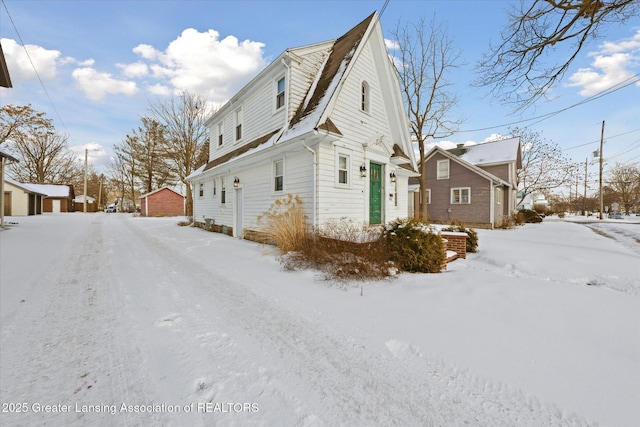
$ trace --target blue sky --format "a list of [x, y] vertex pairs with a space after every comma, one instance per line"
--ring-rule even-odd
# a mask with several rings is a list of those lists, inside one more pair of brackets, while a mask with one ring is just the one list
[[[185, 89], [204, 94], [213, 102], [223, 103], [285, 49], [337, 38], [374, 11], [382, 9], [385, 0], [337, 1], [157, 1], [4, 0], [0, 12], [0, 36], [14, 87], [0, 90], [0, 104], [31, 105], [53, 120], [57, 130], [68, 134], [70, 146], [82, 156], [85, 147], [100, 149], [91, 153], [90, 161], [100, 170], [109, 162], [113, 144], [119, 142], [137, 126], [149, 103], [177, 90]], [[388, 39], [398, 23], [414, 22], [422, 16], [428, 21], [434, 16], [447, 25], [450, 38], [461, 52], [462, 65], [450, 77], [459, 100], [455, 115], [464, 119], [459, 132], [447, 140], [454, 143], [481, 142], [508, 131], [504, 124], [526, 120], [569, 107], [620, 81], [640, 73], [640, 16], [622, 25], [610, 25], [601, 37], [586, 46], [558, 86], [552, 90], [553, 101], [542, 101], [524, 112], [512, 116], [510, 109], [487, 97], [488, 90], [469, 86], [476, 77], [473, 70], [492, 40], [496, 42], [505, 23], [507, 8], [518, 2], [472, 0], [424, 1], [390, 0], [381, 18], [384, 35]], [[533, 120], [522, 122], [563, 148], [567, 156], [584, 163], [598, 147], [602, 120], [606, 122], [604, 152], [608, 167], [618, 162], [640, 163], [640, 84], [635, 83], [613, 93], [556, 115], [543, 121]], [[23, 45], [41, 77], [36, 77]], [[597, 168], [594, 164], [589, 171], [595, 176]]]

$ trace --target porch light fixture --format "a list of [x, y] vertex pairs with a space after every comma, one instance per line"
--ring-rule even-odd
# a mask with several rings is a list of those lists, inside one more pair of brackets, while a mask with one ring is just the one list
[[360, 171], [361, 177], [366, 177], [366, 171], [367, 173], [366, 167], [363, 163], [360, 167]]
[[394, 171], [393, 170], [390, 174], [390, 181], [392, 182], [396, 182], [396, 176]]
[[233, 184], [234, 188], [238, 188], [239, 187], [240, 181], [238, 177], [234, 177], [234, 179]]

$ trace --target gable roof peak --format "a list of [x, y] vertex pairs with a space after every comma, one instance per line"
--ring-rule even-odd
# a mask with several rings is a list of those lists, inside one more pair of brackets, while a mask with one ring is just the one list
[[335, 41], [319, 73], [310, 87], [305, 100], [301, 103], [289, 124], [289, 129], [293, 129], [296, 125], [300, 125], [305, 119], [311, 119], [315, 122], [310, 125], [314, 128], [318, 126], [319, 121], [343, 76], [366, 34], [373, 22], [377, 22], [377, 12], [374, 12]]

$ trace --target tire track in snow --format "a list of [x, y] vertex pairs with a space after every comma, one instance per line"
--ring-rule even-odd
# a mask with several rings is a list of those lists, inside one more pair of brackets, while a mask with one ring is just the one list
[[[32, 409], [25, 414], [11, 413], [2, 414], [2, 425], [142, 425], [139, 415], [122, 414], [118, 412], [123, 393], [142, 394], [140, 378], [134, 375], [130, 365], [135, 364], [130, 343], [123, 342], [122, 337], [126, 331], [118, 321], [115, 299], [105, 266], [101, 222], [78, 215], [71, 217], [59, 217], [60, 221], [75, 221], [78, 232], [61, 246], [44, 277], [38, 277], [33, 285], [39, 292], [23, 310], [2, 326], [2, 401], [47, 405], [60, 405], [70, 408], [68, 413], [36, 413]], [[111, 412], [111, 405], [117, 405], [115, 417]]]
[[[178, 271], [182, 274], [159, 286], [158, 290], [168, 291], [172, 286], [170, 311], [157, 325], [170, 320], [176, 339], [188, 348], [207, 346], [213, 360], [213, 365], [202, 367], [206, 374], [194, 380], [207, 392], [193, 397], [211, 401], [221, 397], [246, 400], [253, 388], [263, 389], [258, 397], [266, 397], [267, 404], [275, 397], [291, 401], [287, 407], [293, 410], [297, 425], [457, 425], [496, 426], [503, 425], [562, 426], [587, 425], [576, 416], [563, 414], [557, 408], [539, 403], [516, 392], [475, 380], [444, 364], [431, 361], [421, 356], [406, 356], [401, 346], [391, 344], [391, 356], [369, 347], [327, 319], [326, 324], [312, 323], [273, 301], [255, 294], [244, 284], [255, 278], [241, 270], [234, 272], [234, 278], [221, 266], [182, 254], [130, 222], [127, 226], [140, 243], [139, 248], [150, 262], [162, 269], [165, 276]], [[272, 420], [261, 410], [259, 422], [266, 423], [282, 421], [282, 409]], [[226, 390], [236, 378], [247, 388]], [[185, 351], [180, 353], [196, 364], [199, 357]], [[227, 346], [214, 347], [223, 336], [227, 337]], [[206, 303], [215, 314], [200, 309]], [[260, 354], [260, 361], [253, 360], [256, 354]]]

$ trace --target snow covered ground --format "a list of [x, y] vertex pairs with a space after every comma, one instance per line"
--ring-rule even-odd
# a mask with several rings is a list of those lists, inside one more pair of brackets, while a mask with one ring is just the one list
[[640, 415], [640, 224], [631, 219], [599, 222], [547, 220], [512, 230], [479, 230], [479, 252], [449, 265], [448, 271], [436, 275], [404, 274], [393, 280], [345, 287], [325, 282], [311, 271], [283, 272], [271, 248], [193, 228], [176, 226], [177, 219], [136, 218], [124, 214], [76, 213], [7, 219], [16, 223], [0, 233], [0, 418], [1, 426], [70, 425], [234, 425], [571, 426], [575, 425], [636, 426]]

